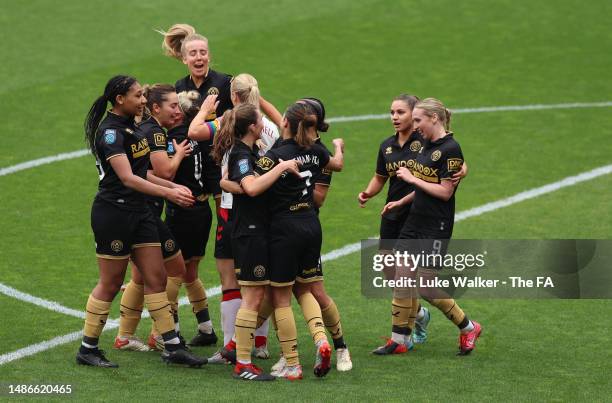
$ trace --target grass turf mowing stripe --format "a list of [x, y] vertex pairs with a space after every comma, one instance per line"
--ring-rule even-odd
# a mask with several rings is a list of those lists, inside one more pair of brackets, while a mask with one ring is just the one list
[[[487, 213], [549, 193], [612, 173], [612, 163], [577, 175], [565, 178], [547, 185], [525, 191], [509, 197], [458, 213], [455, 218], [456, 222]], [[82, 332], [78, 331], [26, 347], [0, 356], [0, 365], [32, 355], [63, 344], [78, 340]], [[59, 304], [23, 293], [0, 283], [0, 291], [8, 295], [19, 299], [28, 298], [23, 300], [34, 303], [29, 299], [36, 300], [36, 304], [53, 310], [50, 306], [63, 308], [63, 313], [83, 318], [84, 313], [64, 307]], [[358, 251], [361, 243], [357, 242], [342, 247], [322, 255], [322, 261], [331, 261]], [[221, 287], [217, 286], [206, 290], [208, 296], [212, 297], [221, 294]], [[109, 320], [103, 331], [117, 328], [118, 324], [116, 320]], [[189, 304], [187, 297], [179, 299], [179, 305]], [[142, 317], [148, 317], [149, 313], [144, 311]], [[4, 291], [10, 289], [13, 295]]]
[[[521, 111], [562, 109], [612, 107], [612, 101], [603, 101], [601, 102], [577, 103], [543, 104], [521, 105], [497, 106], [469, 108], [460, 108], [451, 110], [454, 114], [469, 113], [485, 113], [496, 112]], [[28, 161], [0, 169], [0, 176], [4, 176], [24, 170], [59, 161], [67, 160], [81, 157], [89, 154], [89, 149], [83, 149]], [[390, 116], [387, 114], [369, 114], [365, 115], [333, 117], [326, 120], [331, 123], [336, 122], [336, 123], [386, 119]]]

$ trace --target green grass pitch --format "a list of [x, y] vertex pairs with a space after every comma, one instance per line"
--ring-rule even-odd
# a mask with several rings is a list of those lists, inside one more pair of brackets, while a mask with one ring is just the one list
[[[0, 89], [3, 132], [0, 142], [0, 168], [55, 154], [84, 149], [82, 119], [110, 76], [120, 73], [133, 74], [143, 83], [173, 82], [187, 73], [182, 64], [161, 55], [161, 36], [153, 30], [188, 21], [209, 38], [214, 69], [229, 73], [249, 72], [258, 79], [262, 94], [281, 109], [300, 96], [316, 96], [325, 101], [328, 117], [386, 113], [392, 98], [402, 92], [439, 98], [452, 108], [612, 101], [612, 34], [608, 22], [612, 4], [608, 1], [543, 0], [395, 1], [201, 1], [93, 2], [32, 0], [2, 4], [0, 33], [3, 38]], [[250, 400], [301, 401], [408, 401], [490, 400], [602, 401], [610, 399], [612, 300], [462, 300], [465, 311], [485, 327], [473, 356], [456, 358], [456, 330], [438, 311], [434, 311], [429, 342], [406, 356], [374, 357], [369, 353], [389, 332], [389, 300], [369, 300], [360, 295], [359, 254], [355, 253], [325, 264], [326, 286], [339, 307], [354, 363], [353, 371], [316, 379], [311, 373], [314, 351], [299, 311], [295, 310], [305, 380], [257, 385], [232, 380], [229, 366], [208, 366], [200, 370], [165, 367], [156, 354], [122, 353], [110, 350], [115, 331], [104, 332], [100, 343], [121, 368], [104, 371], [75, 365], [76, 341], [0, 366], [0, 384], [72, 383], [74, 399], [91, 401]], [[98, 276], [88, 215], [98, 181], [93, 159], [89, 155], [0, 177], [2, 212], [0, 220], [0, 283], [81, 311]], [[457, 114], [451, 123], [471, 170], [456, 196], [458, 212], [612, 163], [612, 115], [610, 107]], [[513, 239], [612, 238], [612, 177], [608, 175], [457, 223], [454, 238]], [[345, 171], [336, 175], [321, 217], [324, 233], [324, 253], [377, 234], [382, 195], [360, 210], [355, 197], [373, 174], [378, 143], [393, 131], [386, 119], [332, 124], [325, 141], [342, 136], [346, 143]], [[0, 355], [81, 329], [82, 320], [48, 310], [0, 294]], [[210, 249], [199, 270], [207, 288], [219, 284]], [[181, 326], [188, 339], [195, 330], [195, 321], [189, 307], [181, 308]], [[218, 297], [210, 299], [213, 320], [219, 329]], [[138, 334], [145, 337], [150, 323], [144, 319]], [[197, 353], [212, 355], [214, 348], [200, 348]], [[271, 341], [272, 358], [277, 358], [278, 346]], [[268, 369], [275, 360], [258, 362]], [[118, 317], [116, 300], [111, 317]]]

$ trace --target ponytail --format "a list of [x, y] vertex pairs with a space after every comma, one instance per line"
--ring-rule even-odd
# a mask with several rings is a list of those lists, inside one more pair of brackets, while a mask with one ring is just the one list
[[213, 145], [211, 155], [215, 162], [220, 165], [226, 152], [232, 148], [235, 142], [234, 138], [235, 116], [234, 109], [225, 111], [222, 117], [222, 122], [221, 129], [218, 131], [213, 139]]
[[85, 120], [84, 124], [85, 134], [85, 140], [89, 149], [94, 156], [96, 156], [95, 138], [98, 126], [104, 115], [106, 111], [106, 107], [108, 100], [104, 94], [96, 99], [90, 108]]
[[158, 30], [156, 32], [160, 33], [164, 38], [162, 42], [162, 47], [165, 55], [182, 61], [185, 51], [185, 44], [193, 40], [201, 40], [208, 42], [207, 38], [197, 33], [194, 27], [188, 24], [174, 24], [168, 31]]
[[95, 157], [97, 155], [95, 143], [97, 130], [100, 123], [106, 111], [107, 102], [114, 106], [118, 95], [126, 95], [132, 85], [137, 82], [134, 77], [123, 75], [118, 75], [111, 78], [106, 84], [103, 95], [99, 96], [94, 102], [90, 108], [87, 114], [84, 122], [85, 140], [90, 150]]
[[415, 104], [415, 108], [418, 108], [424, 111], [425, 115], [431, 117], [435, 114], [442, 123], [446, 131], [450, 131], [450, 127], [451, 113], [442, 103], [442, 102], [434, 98], [427, 98]]
[[210, 153], [215, 161], [220, 164], [225, 153], [230, 150], [237, 140], [241, 139], [248, 134], [249, 126], [257, 123], [259, 116], [258, 108], [250, 104], [240, 104], [233, 109], [225, 112], [222, 118], [221, 128], [217, 133], [213, 140], [213, 151]]
[[317, 127], [317, 118], [316, 113], [312, 107], [307, 103], [296, 102], [286, 109], [285, 116], [289, 124], [289, 132], [300, 147], [308, 148], [314, 144], [314, 140], [308, 134], [308, 129]]
[[259, 107], [260, 97], [260, 93], [257, 80], [250, 74], [243, 73], [233, 77], [230, 88], [231, 93], [236, 94], [241, 103], [248, 103]]

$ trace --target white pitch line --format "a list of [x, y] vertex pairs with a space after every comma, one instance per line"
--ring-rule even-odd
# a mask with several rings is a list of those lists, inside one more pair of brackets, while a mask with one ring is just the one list
[[[499, 112], [520, 111], [545, 110], [558, 109], [589, 108], [612, 107], [612, 101], [603, 101], [601, 102], [579, 103], [543, 104], [523, 105], [495, 106], [451, 109], [452, 114], [479, 113]], [[350, 122], [372, 120], [376, 120], [389, 119], [389, 113], [384, 114], [372, 114], [353, 116], [348, 116], [334, 117], [327, 119], [328, 122], [333, 123]]]
[[[608, 165], [537, 188], [522, 192], [513, 196], [480, 206], [457, 214], [455, 222], [502, 208], [526, 200], [611, 173], [612, 165]], [[612, 106], [612, 101], [603, 102], [524, 105], [454, 109], [453, 113], [475, 113], [513, 111], [606, 107]], [[0, 365], [79, 339], [82, 333], [78, 331], [26, 347], [0, 356]], [[84, 318], [84, 312], [65, 307], [56, 302], [47, 300], [24, 293], [0, 283], [0, 293], [61, 313], [82, 319]], [[0, 177], [50, 163], [77, 158], [89, 154], [88, 150], [84, 149], [29, 161], [0, 169]], [[360, 247], [360, 242], [346, 245], [323, 255], [321, 261], [331, 261], [358, 251]], [[379, 114], [329, 118], [328, 122], [349, 122], [379, 119], [388, 119], [388, 114]], [[218, 286], [207, 290], [207, 295], [211, 297], [221, 294], [221, 290]], [[105, 330], [118, 328], [118, 320], [108, 320]], [[180, 305], [188, 304], [188, 299], [184, 297], [179, 301]], [[149, 317], [148, 311], [144, 311], [142, 317]]]
[[[582, 108], [589, 108], [612, 107], [612, 101], [604, 101], [600, 102], [576, 103], [544, 104], [520, 105], [498, 106], [494, 106], [470, 108], [464, 108], [452, 109], [453, 114], [520, 111], [544, 110]], [[24, 170], [59, 161], [68, 160], [81, 157], [89, 154], [89, 150], [84, 149], [75, 151], [63, 153], [34, 160], [28, 161], [4, 168], [0, 168], [0, 177]], [[332, 123], [354, 122], [361, 121], [389, 119], [389, 114], [366, 114], [368, 115], [347, 116], [333, 117], [326, 120]]]
[[[563, 188], [575, 185], [579, 183], [587, 181], [612, 173], [612, 164], [593, 169], [577, 175], [564, 178], [558, 181], [522, 192], [509, 197], [492, 202], [464, 211], [460, 212], [455, 215], [455, 223], [473, 217], [497, 210], [517, 203], [538, 197], [545, 194], [554, 192]], [[361, 246], [360, 242], [348, 244], [338, 249], [334, 250], [321, 256], [323, 262], [337, 259], [355, 252], [359, 251]], [[372, 238], [378, 237], [374, 235]]]
[[[539, 187], [528, 190], [509, 197], [458, 213], [455, 217], [455, 223], [463, 220], [490, 212], [553, 192], [612, 173], [612, 164], [604, 166]], [[0, 365], [36, 354], [45, 350], [67, 343], [78, 340], [83, 333], [75, 332], [46, 341], [32, 345], [23, 348], [0, 356]], [[84, 313], [62, 306], [55, 302], [46, 300], [23, 293], [0, 283], [0, 292], [13, 297], [28, 302], [59, 312], [80, 318], [84, 317]], [[322, 255], [322, 261], [331, 261], [356, 252], [360, 250], [361, 242], [356, 242]], [[221, 287], [217, 286], [207, 290], [207, 295], [211, 297], [221, 294]], [[119, 322], [109, 320], [103, 331], [117, 328]], [[189, 303], [187, 298], [183, 297], [179, 302], [181, 306]], [[143, 312], [143, 317], [149, 317], [148, 312]]]
[[[0, 366], [13, 361], [21, 359], [58, 346], [78, 340], [82, 337], [82, 331], [77, 331], [71, 333], [25, 347], [18, 350], [0, 355]], [[17, 290], [13, 288], [0, 283], [0, 293], [17, 299], [21, 301], [33, 304], [55, 312], [61, 313], [81, 319], [85, 319], [85, 312], [66, 307], [54, 301], [46, 300]], [[119, 327], [119, 319], [108, 319], [103, 331], [115, 329]], [[207, 297], [213, 297], [221, 294], [221, 287], [217, 286], [206, 290]], [[188, 298], [184, 297], [179, 300], [179, 305], [184, 305], [189, 304]], [[142, 316], [147, 319], [150, 315], [148, 311], [144, 310]]]

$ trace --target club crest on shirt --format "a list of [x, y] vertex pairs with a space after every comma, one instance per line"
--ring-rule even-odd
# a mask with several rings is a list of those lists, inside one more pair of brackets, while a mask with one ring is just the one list
[[432, 162], [433, 161], [438, 161], [440, 159], [441, 155], [441, 151], [439, 150], [435, 150], [431, 155]]
[[416, 140], [412, 142], [411, 142], [409, 147], [411, 151], [416, 152], [420, 150], [422, 146], [421, 145], [420, 141]]
[[134, 134], [134, 131], [128, 128], [125, 128], [125, 131], [129, 134]]
[[238, 161], [239, 169], [241, 174], [244, 174], [248, 172], [249, 170], [249, 166], [248, 159], [243, 159]]
[[104, 133], [104, 139], [105, 143], [109, 145], [115, 143], [116, 139], [116, 131], [113, 129], [106, 129]]
[[392, 153], [392, 147], [390, 146], [386, 148], [385, 153], [386, 155], [387, 153], [387, 155]]

